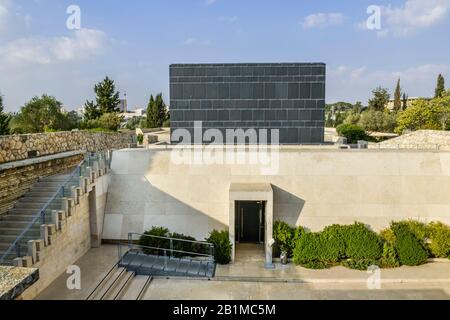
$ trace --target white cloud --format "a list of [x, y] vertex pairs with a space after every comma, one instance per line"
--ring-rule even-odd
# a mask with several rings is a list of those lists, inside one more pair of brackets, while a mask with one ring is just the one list
[[[403, 37], [413, 34], [419, 30], [429, 28], [443, 21], [448, 15], [450, 11], [450, 0], [407, 0], [404, 4], [398, 7], [388, 6], [381, 6], [381, 30], [377, 32], [377, 37], [382, 38], [391, 35], [398, 37]], [[362, 22], [359, 26], [367, 31], [366, 22]]]
[[211, 45], [211, 41], [207, 40], [197, 40], [196, 38], [190, 37], [189, 36], [182, 44], [185, 46], [191, 46], [195, 45], [200, 46], [207, 46]]
[[338, 25], [343, 23], [345, 19], [345, 16], [341, 13], [315, 13], [317, 14], [312, 14], [305, 17], [301, 23], [304, 28], [324, 28], [330, 26]]
[[71, 36], [51, 37], [53, 38], [38, 37], [20, 38], [12, 41], [0, 47], [0, 60], [2, 66], [14, 66], [28, 64], [39, 64], [44, 65], [83, 60], [102, 53], [108, 42], [106, 34], [102, 31], [90, 29], [75, 30]]
[[353, 102], [359, 100], [365, 104], [370, 97], [372, 89], [381, 86], [389, 89], [392, 94], [397, 80], [400, 77], [402, 87], [410, 97], [417, 96], [429, 97], [433, 95], [438, 74], [441, 73], [446, 77], [450, 77], [450, 65], [440, 64], [424, 64], [400, 70], [372, 70], [365, 66], [357, 67], [342, 66], [332, 67], [328, 67], [327, 74], [327, 101], [331, 102], [340, 101], [348, 101]]
[[205, 4], [208, 6], [213, 5], [215, 3], [216, 3], [217, 0], [205, 0]]
[[219, 21], [229, 24], [235, 24], [233, 23], [237, 22], [238, 18], [237, 16], [221, 16], [220, 18], [219, 16]]

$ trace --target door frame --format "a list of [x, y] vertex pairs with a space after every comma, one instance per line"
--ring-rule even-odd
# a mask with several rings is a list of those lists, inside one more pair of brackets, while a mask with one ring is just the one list
[[[235, 221], [236, 243], [250, 243], [265, 244], [265, 217], [266, 201], [235, 201]], [[244, 236], [243, 230], [244, 220], [244, 208], [240, 207], [244, 203], [250, 203], [257, 204], [260, 206], [258, 210], [258, 217], [259, 223], [257, 227], [258, 235], [258, 241], [251, 241], [241, 240]]]

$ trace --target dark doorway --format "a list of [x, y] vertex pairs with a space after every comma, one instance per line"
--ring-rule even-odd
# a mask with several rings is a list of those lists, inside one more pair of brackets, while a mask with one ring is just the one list
[[264, 243], [265, 227], [265, 201], [237, 201], [236, 206], [236, 241], [242, 243]]

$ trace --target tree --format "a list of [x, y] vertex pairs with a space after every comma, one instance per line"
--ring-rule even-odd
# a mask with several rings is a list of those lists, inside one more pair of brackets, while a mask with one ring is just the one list
[[157, 126], [157, 119], [158, 113], [156, 104], [153, 95], [151, 95], [148, 105], [147, 110], [147, 127], [150, 128], [156, 128]]
[[39, 133], [49, 131], [61, 130], [67, 128], [67, 120], [66, 115], [62, 111], [62, 103], [54, 97], [45, 94], [40, 97], [34, 97], [22, 107], [19, 113], [14, 116], [11, 122], [11, 128], [14, 133]]
[[445, 87], [445, 80], [441, 73], [438, 76], [436, 89], [435, 90], [435, 98], [439, 98], [443, 96], [444, 95], [446, 90]]
[[97, 107], [100, 111], [100, 115], [107, 113], [114, 113], [119, 111], [118, 107], [120, 102], [119, 98], [120, 94], [117, 90], [116, 92], [114, 81], [106, 77], [103, 81], [95, 85], [94, 89], [96, 96], [96, 103]]
[[373, 98], [369, 100], [369, 109], [375, 110], [378, 111], [383, 111], [388, 102], [389, 102], [390, 96], [387, 89], [381, 88], [383, 87], [379, 87], [372, 91], [373, 95]]
[[3, 102], [3, 98], [0, 94], [0, 135], [8, 135], [10, 132], [9, 127], [10, 119], [11, 121], [11, 116], [5, 113], [4, 110]]
[[369, 109], [361, 114], [360, 121], [359, 119], [358, 125], [362, 127], [365, 130], [371, 132], [394, 132], [397, 124], [397, 113], [386, 110], [382, 111], [377, 111], [373, 109]]
[[162, 127], [164, 123], [167, 119], [168, 115], [167, 114], [167, 108], [165, 103], [163, 99], [162, 93], [161, 93], [157, 95], [155, 101], [156, 107], [157, 113], [158, 111], [157, 123], [157, 127]]
[[408, 107], [408, 97], [406, 93], [403, 93], [402, 102], [402, 109], [403, 111], [407, 109]]
[[450, 120], [448, 116], [450, 113], [450, 93], [444, 93], [443, 97], [434, 99], [430, 101], [427, 101], [423, 99], [417, 101], [410, 107], [399, 115], [396, 131], [401, 134], [406, 130], [422, 130], [426, 129], [431, 130], [443, 130], [450, 129]]
[[400, 111], [402, 107], [401, 94], [401, 92], [400, 79], [398, 79], [394, 95], [394, 111]]
[[100, 110], [96, 104], [95, 105], [94, 101], [89, 101], [87, 100], [84, 106], [84, 119], [88, 121], [89, 120], [93, 120], [99, 118], [102, 114]]

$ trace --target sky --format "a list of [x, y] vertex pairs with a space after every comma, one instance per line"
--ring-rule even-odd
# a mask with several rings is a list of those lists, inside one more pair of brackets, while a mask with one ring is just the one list
[[[283, 62], [323, 62], [327, 64], [327, 103], [345, 101], [366, 103], [375, 87], [382, 86], [393, 92], [397, 79], [401, 79], [402, 88], [411, 97], [433, 95], [437, 77], [440, 72], [450, 81], [450, 0], [345, 0], [132, 0], [0, 0], [0, 91], [7, 111], [16, 111], [34, 96], [45, 93], [55, 96], [69, 110], [75, 110], [94, 97], [93, 86], [107, 75], [114, 80], [122, 97], [126, 91], [129, 108], [146, 107], [150, 94], [162, 92], [167, 101], [169, 96], [169, 65], [173, 63]], [[380, 12], [380, 24], [374, 29], [367, 28], [367, 20], [372, 18], [373, 11], [367, 9], [375, 4]], [[79, 20], [72, 9], [74, 4], [79, 10]]]

